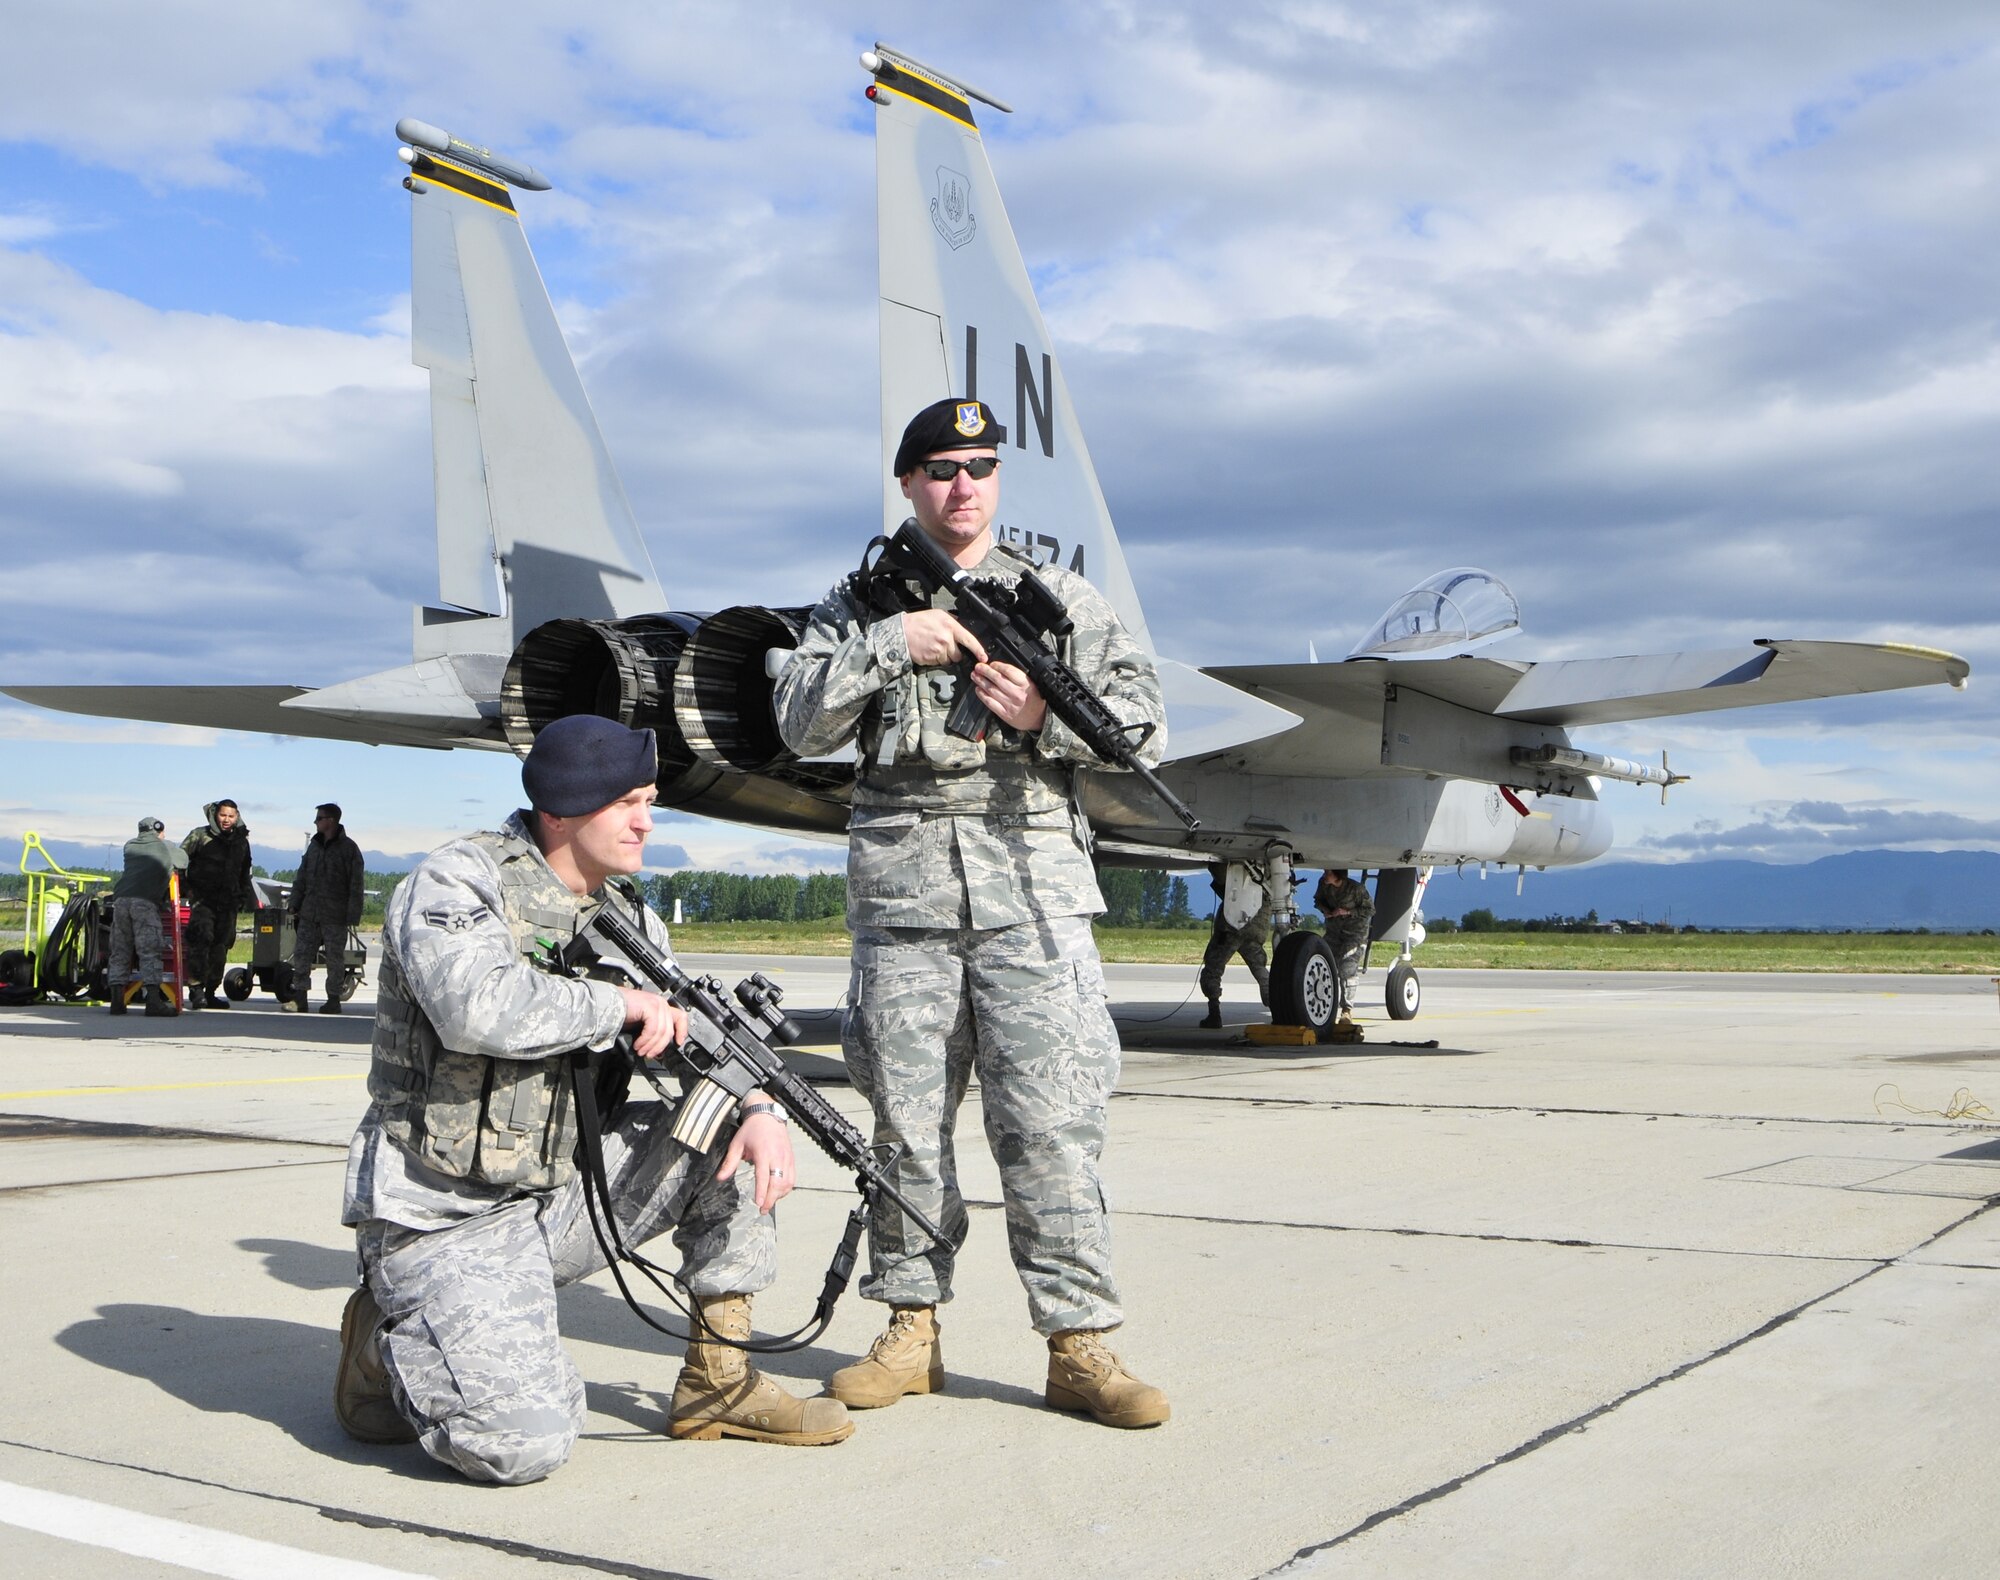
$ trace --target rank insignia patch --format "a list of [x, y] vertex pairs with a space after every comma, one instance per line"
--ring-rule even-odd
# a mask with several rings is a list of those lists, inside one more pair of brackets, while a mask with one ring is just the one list
[[423, 914], [423, 919], [431, 926], [448, 932], [461, 933], [466, 932], [490, 918], [492, 914], [488, 908], [482, 905], [466, 910], [428, 909]]

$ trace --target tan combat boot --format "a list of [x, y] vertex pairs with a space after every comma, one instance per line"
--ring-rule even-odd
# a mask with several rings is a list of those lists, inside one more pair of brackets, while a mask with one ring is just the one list
[[393, 1404], [391, 1384], [378, 1349], [383, 1319], [372, 1295], [365, 1285], [350, 1295], [341, 1323], [341, 1352], [334, 1389], [334, 1408], [339, 1423], [352, 1438], [369, 1443], [408, 1443], [416, 1441], [418, 1433], [402, 1416]]
[[1087, 1413], [1100, 1423], [1121, 1428], [1137, 1428], [1157, 1425], [1169, 1420], [1170, 1407], [1163, 1391], [1139, 1381], [1126, 1372], [1107, 1342], [1109, 1330], [1073, 1330], [1048, 1337], [1050, 1355], [1045, 1399], [1050, 1408]]
[[[677, 1439], [714, 1440], [725, 1436], [796, 1446], [832, 1445], [846, 1439], [854, 1429], [842, 1403], [830, 1398], [798, 1399], [752, 1368], [745, 1352], [726, 1344], [691, 1341], [673, 1396], [668, 1434]], [[748, 1295], [698, 1297], [702, 1319], [714, 1333], [738, 1341], [751, 1337], [751, 1301]]]
[[893, 1307], [889, 1324], [862, 1360], [834, 1372], [829, 1382], [829, 1393], [851, 1409], [885, 1408], [904, 1395], [942, 1392], [945, 1378], [935, 1306]]

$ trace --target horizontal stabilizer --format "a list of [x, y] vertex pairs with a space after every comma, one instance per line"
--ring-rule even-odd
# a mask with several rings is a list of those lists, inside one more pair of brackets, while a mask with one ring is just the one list
[[285, 685], [19, 686], [0, 688], [5, 694], [35, 706], [81, 715], [249, 733], [435, 748], [468, 747], [507, 750], [493, 707], [475, 702], [447, 660], [434, 660], [320, 690]]

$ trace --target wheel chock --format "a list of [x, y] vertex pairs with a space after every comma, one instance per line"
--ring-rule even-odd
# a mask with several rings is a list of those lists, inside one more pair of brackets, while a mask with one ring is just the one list
[[1321, 1045], [1355, 1045], [1365, 1041], [1363, 1029], [1358, 1023], [1344, 1019], [1330, 1026], [1322, 1033], [1315, 1033], [1312, 1027], [1258, 1023], [1247, 1025], [1244, 1031], [1245, 1040], [1254, 1045], [1295, 1047]]

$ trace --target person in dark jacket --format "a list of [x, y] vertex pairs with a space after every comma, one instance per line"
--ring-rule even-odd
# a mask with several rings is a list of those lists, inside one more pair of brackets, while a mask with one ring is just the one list
[[230, 952], [236, 942], [238, 913], [254, 909], [255, 897], [251, 882], [252, 858], [248, 831], [235, 801], [224, 798], [204, 806], [205, 822], [189, 832], [180, 845], [188, 860], [184, 889], [191, 906], [187, 938], [190, 1009], [230, 1007], [218, 993]]
[[171, 1016], [177, 1008], [161, 988], [165, 953], [161, 909], [169, 900], [171, 875], [186, 865], [184, 853], [161, 838], [165, 825], [156, 817], [139, 819], [136, 837], [123, 847], [123, 871], [113, 888], [113, 922], [108, 973], [111, 1014], [125, 1015], [131, 985], [143, 984], [147, 1016]]
[[338, 804], [324, 803], [316, 809], [315, 835], [304, 850], [287, 905], [296, 930], [291, 967], [290, 999], [282, 1005], [288, 1011], [306, 1011], [312, 965], [323, 947], [327, 963], [327, 995], [321, 1013], [340, 1013], [338, 991], [348, 930], [358, 924], [363, 910], [364, 861], [360, 849], [346, 833]]

